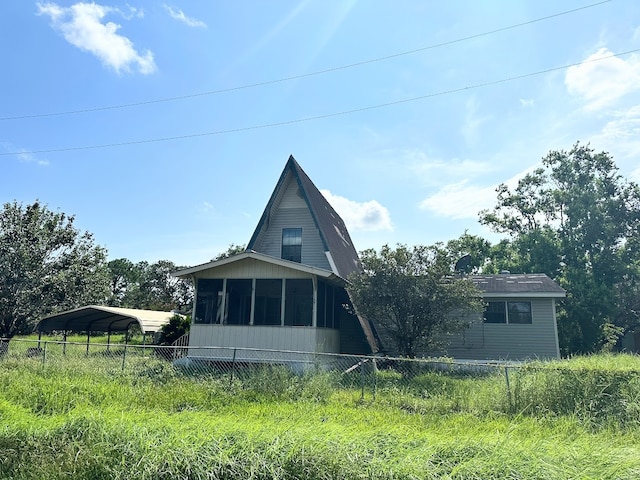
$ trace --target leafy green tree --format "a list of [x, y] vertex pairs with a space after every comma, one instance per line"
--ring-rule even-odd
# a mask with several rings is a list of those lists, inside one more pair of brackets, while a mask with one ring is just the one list
[[465, 231], [458, 239], [454, 239], [441, 246], [452, 259], [459, 260], [466, 256], [469, 259], [462, 266], [462, 270], [458, 273], [471, 274], [476, 274], [484, 272], [489, 268], [493, 250], [490, 242], [476, 235], [472, 235]]
[[159, 345], [167, 346], [172, 344], [176, 340], [190, 331], [191, 316], [175, 315], [172, 316], [167, 324], [163, 325], [160, 331], [158, 342]]
[[246, 245], [240, 245], [231, 243], [226, 250], [220, 253], [213, 258], [212, 261], [216, 261], [231, 257], [246, 252]]
[[111, 289], [110, 304], [114, 306], [143, 309], [165, 311], [177, 310], [183, 312], [190, 312], [193, 300], [193, 287], [190, 282], [173, 277], [171, 274], [181, 268], [168, 260], [163, 260], [153, 263], [142, 261], [135, 264], [129, 260], [123, 258], [108, 262], [111, 281]]
[[106, 265], [106, 250], [95, 244], [91, 233], [78, 231], [74, 225], [74, 216], [52, 211], [38, 201], [26, 206], [15, 201], [11, 203], [5, 203], [0, 211], [0, 336], [10, 337], [16, 334], [30, 333], [41, 318], [49, 314], [93, 303], [102, 303], [108, 298], [109, 280]]
[[638, 258], [638, 250], [633, 247], [640, 232], [640, 190], [635, 183], [626, 181], [620, 174], [611, 156], [607, 152], [596, 153], [590, 147], [577, 144], [569, 151], [551, 151], [542, 161], [542, 167], [525, 176], [513, 191], [503, 184], [498, 188], [497, 205], [492, 211], [481, 212], [480, 221], [497, 231], [510, 234], [510, 241], [503, 243], [503, 257], [514, 263], [511, 268], [527, 272], [538, 271], [546, 273], [557, 280], [569, 293], [559, 313], [559, 330], [561, 343], [564, 353], [590, 352], [597, 350], [604, 341], [604, 326], [619, 321], [620, 299], [617, 295], [619, 285], [638, 275], [631, 267]]
[[130, 306], [131, 302], [129, 298], [132, 294], [139, 286], [140, 279], [142, 272], [140, 266], [125, 258], [108, 261], [108, 266], [110, 278], [110, 296], [108, 302], [109, 306]]
[[457, 332], [469, 324], [471, 317], [484, 309], [481, 294], [474, 284], [465, 278], [453, 275], [453, 260], [441, 246], [416, 246], [411, 248], [400, 244], [394, 249], [385, 244], [379, 253], [372, 249], [361, 252], [362, 272], [351, 277], [348, 289], [356, 309], [376, 324], [379, 334], [386, 345], [391, 345], [402, 355], [411, 357], [439, 345], [446, 334]]

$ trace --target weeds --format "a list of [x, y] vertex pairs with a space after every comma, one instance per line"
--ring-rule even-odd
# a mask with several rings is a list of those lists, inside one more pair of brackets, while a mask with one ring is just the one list
[[186, 373], [160, 359], [139, 357], [124, 371], [115, 364], [95, 368], [83, 358], [69, 358], [69, 368], [49, 368], [30, 358], [0, 360], [0, 478], [139, 479], [183, 478], [188, 479], [368, 479], [579, 478], [638, 478], [640, 474], [640, 385], [630, 357], [593, 358], [548, 365], [536, 364], [510, 372], [512, 403], [508, 403], [503, 371], [479, 375], [414, 369], [408, 377], [391, 368], [367, 373], [375, 376], [376, 392], [362, 399], [361, 374], [357, 370], [346, 374], [318, 370], [295, 374], [285, 367], [263, 365], [205, 376]]

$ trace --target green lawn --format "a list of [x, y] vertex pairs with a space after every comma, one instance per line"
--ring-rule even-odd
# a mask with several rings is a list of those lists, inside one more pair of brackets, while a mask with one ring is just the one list
[[[436, 478], [483, 479], [633, 479], [640, 478], [640, 397], [637, 376], [615, 382], [621, 371], [633, 376], [638, 358], [610, 356], [555, 364], [554, 369], [534, 370], [512, 376], [512, 396], [507, 398], [502, 375], [468, 376], [428, 372], [408, 379], [392, 372], [380, 372], [375, 397], [369, 391], [362, 400], [360, 389], [350, 388], [341, 376], [327, 373], [298, 378], [281, 369], [266, 369], [241, 378], [217, 377], [185, 377], [165, 363], [144, 364], [146, 368], [124, 372], [80, 368], [44, 367], [36, 360], [0, 359], [0, 478], [31, 479], [161, 479], [189, 478], [198, 479], [401, 479]], [[611, 405], [601, 410], [587, 407], [594, 401], [601, 402], [609, 398]]]

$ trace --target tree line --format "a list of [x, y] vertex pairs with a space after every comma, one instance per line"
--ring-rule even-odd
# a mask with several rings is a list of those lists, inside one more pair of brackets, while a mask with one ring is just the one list
[[[498, 273], [504, 269], [514, 273], [545, 273], [567, 290], [567, 298], [558, 303], [558, 323], [561, 348], [564, 355], [593, 352], [605, 348], [613, 348], [623, 335], [640, 328], [640, 188], [621, 175], [611, 155], [577, 143], [568, 151], [551, 151], [542, 160], [540, 167], [527, 174], [512, 189], [503, 183], [497, 188], [495, 208], [479, 212], [479, 222], [504, 235], [503, 239], [494, 244], [479, 236], [465, 233], [458, 238], [428, 246], [384, 246], [380, 251], [366, 250], [360, 253], [363, 272], [350, 280], [350, 291], [358, 307], [377, 320], [389, 322], [386, 332], [409, 356], [441, 334], [459, 326], [443, 320], [451, 311], [466, 312], [481, 310], [477, 292], [468, 286], [451, 281], [455, 260], [465, 256], [464, 273]], [[52, 210], [38, 201], [26, 206], [15, 201], [3, 205], [0, 211], [0, 337], [31, 332], [38, 320], [49, 314], [89, 304], [160, 310], [189, 312], [193, 301], [193, 286], [170, 275], [181, 267], [168, 260], [135, 263], [125, 258], [108, 261], [106, 249], [96, 244], [91, 233], [78, 230], [74, 225], [74, 217]], [[233, 244], [213, 260], [243, 252], [245, 247]]]

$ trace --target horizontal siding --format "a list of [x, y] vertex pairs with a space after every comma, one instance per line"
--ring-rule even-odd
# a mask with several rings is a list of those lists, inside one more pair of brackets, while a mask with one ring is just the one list
[[252, 349], [339, 353], [339, 334], [337, 330], [323, 329], [318, 329], [311, 327], [261, 326], [194, 325], [191, 328], [189, 339], [189, 355], [202, 356], [209, 356], [206, 349], [197, 347], [253, 348]]
[[254, 278], [261, 279], [286, 278], [312, 278], [314, 275], [265, 262], [251, 258], [248, 258], [225, 265], [219, 266], [214, 269], [202, 271], [197, 274], [197, 278], [245, 278], [250, 279]]
[[554, 303], [552, 299], [540, 299], [514, 298], [509, 301], [530, 301], [532, 309], [532, 324], [493, 324], [476, 321], [461, 334], [451, 336], [448, 345], [444, 351], [429, 353], [434, 354], [444, 354], [455, 358], [487, 360], [506, 359], [519, 360], [535, 358], [555, 358], [559, 357], [555, 320]]
[[302, 228], [302, 264], [330, 270], [330, 266], [325, 253], [323, 244], [318, 230], [308, 209], [306, 208], [289, 208], [278, 210], [273, 214], [269, 225], [266, 230], [256, 243], [254, 250], [260, 253], [280, 258], [281, 254], [282, 229], [287, 228]]
[[301, 196], [296, 182], [292, 181], [290, 177], [274, 203], [268, 221], [262, 226], [262, 230], [257, 238], [253, 248], [257, 252], [280, 258], [281, 254], [282, 228], [302, 228], [302, 264], [330, 270], [330, 265], [326, 256], [321, 237], [306, 202]]

